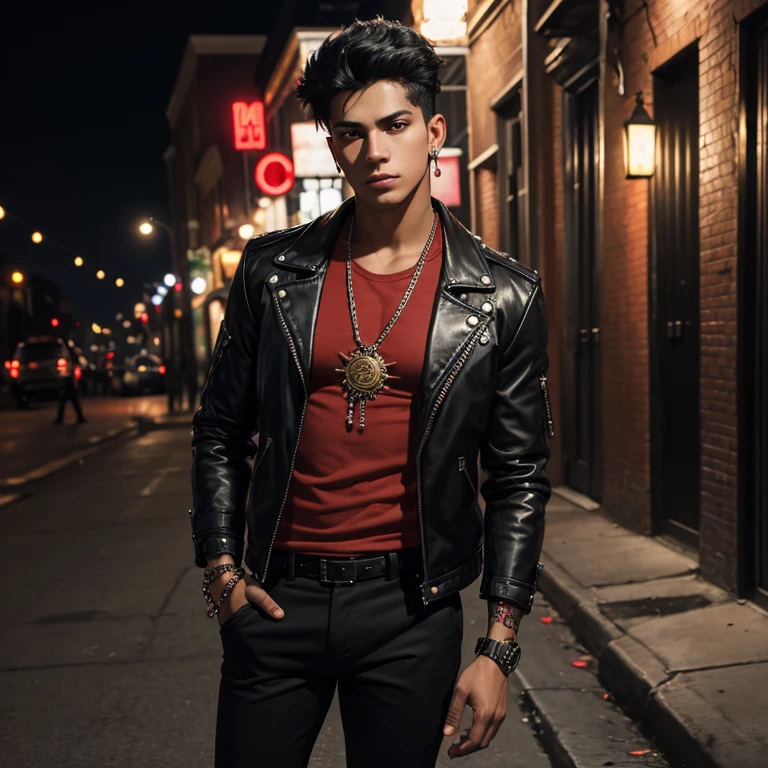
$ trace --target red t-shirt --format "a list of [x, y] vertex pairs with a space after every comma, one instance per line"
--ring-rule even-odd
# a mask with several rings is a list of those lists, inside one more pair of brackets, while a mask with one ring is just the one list
[[[443, 244], [442, 231], [439, 223], [421, 275], [404, 311], [378, 350], [388, 367], [388, 374], [401, 378], [387, 380], [389, 388], [367, 403], [364, 430], [358, 431], [359, 403], [355, 408], [353, 430], [346, 429], [348, 403], [341, 387], [343, 375], [335, 370], [344, 367], [338, 353], [348, 354], [355, 349], [346, 285], [348, 226], [343, 226], [325, 277], [316, 327], [309, 397], [288, 499], [279, 524], [275, 548], [311, 554], [348, 555], [392, 551], [419, 546], [416, 470], [418, 398], [429, 328], [441, 271]], [[386, 276], [373, 273], [353, 262], [353, 288], [362, 343], [374, 343], [398, 307], [416, 267]]]

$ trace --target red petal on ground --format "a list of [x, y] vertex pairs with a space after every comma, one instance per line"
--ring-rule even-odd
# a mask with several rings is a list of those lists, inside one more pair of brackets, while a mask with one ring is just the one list
[[611, 698], [611, 694], [609, 693], [605, 693], [602, 698], [604, 699], [602, 700], [608, 700]]
[[632, 756], [644, 756], [650, 754], [651, 750], [650, 749], [646, 749], [644, 750], [640, 750], [630, 751], [628, 754]]
[[588, 667], [589, 663], [588, 661], [580, 660], [576, 660], [572, 662], [572, 666], [579, 668], [584, 668]]
[[550, 616], [546, 616], [541, 618], [541, 623], [546, 624], [551, 624], [553, 620], [554, 619]]

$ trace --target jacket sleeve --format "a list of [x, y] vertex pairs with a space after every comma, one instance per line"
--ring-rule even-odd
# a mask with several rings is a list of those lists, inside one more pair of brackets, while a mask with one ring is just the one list
[[254, 446], [251, 438], [258, 430], [255, 378], [259, 328], [249, 305], [246, 288], [247, 252], [242, 256], [231, 285], [224, 319], [221, 324], [205, 386], [201, 395], [200, 406], [193, 418], [192, 463], [193, 508], [190, 512], [196, 564], [203, 568], [209, 559], [225, 554], [231, 554], [239, 565], [243, 555], [245, 526], [245, 509], [250, 479], [249, 458], [253, 456]]
[[485, 565], [481, 588], [481, 598], [511, 602], [530, 613], [536, 587], [544, 530], [545, 506], [551, 494], [551, 486], [544, 470], [550, 453], [547, 441], [547, 421], [542, 389], [546, 386], [547, 356], [547, 322], [541, 286], [537, 281], [530, 294], [520, 323], [512, 341], [501, 354], [494, 397], [487, 434], [481, 450], [481, 464], [487, 475], [482, 491], [486, 503], [485, 518]]

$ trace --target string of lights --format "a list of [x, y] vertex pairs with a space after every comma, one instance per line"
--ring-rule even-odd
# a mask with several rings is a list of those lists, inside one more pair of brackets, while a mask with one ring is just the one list
[[[76, 269], [83, 268], [86, 262], [81, 254], [50, 235], [45, 235], [24, 219], [0, 205], [0, 221], [7, 219], [12, 220], [24, 227], [30, 232], [30, 239], [34, 244], [39, 245], [44, 243], [53, 245], [67, 252], [72, 257], [72, 263]], [[14, 270], [11, 274], [11, 282], [17, 286], [21, 286], [25, 281], [25, 274], [19, 270]], [[99, 269], [95, 273], [96, 280], [103, 281], [107, 278], [105, 270]], [[119, 276], [115, 278], [114, 284], [118, 288], [126, 287], [126, 280]], [[91, 327], [94, 333], [102, 333], [106, 330], [109, 334], [109, 329], [104, 329], [96, 323], [92, 323]], [[152, 304], [159, 305], [162, 301], [162, 296], [155, 296]], [[52, 322], [53, 327], [57, 327], [59, 323], [57, 319], [53, 317]], [[144, 290], [143, 284], [139, 284], [138, 288], [143, 294]], [[141, 229], [142, 234], [147, 234], [152, 231], [150, 225], [149, 232]], [[138, 287], [129, 285], [129, 289]]]

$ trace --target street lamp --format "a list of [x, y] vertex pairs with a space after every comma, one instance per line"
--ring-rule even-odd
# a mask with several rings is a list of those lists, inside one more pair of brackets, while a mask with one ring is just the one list
[[140, 233], [144, 235], [148, 235], [152, 233], [154, 229], [152, 225], [149, 221], [145, 221], [140, 224], [139, 229]]
[[631, 116], [624, 124], [624, 142], [625, 174], [626, 179], [648, 178], [654, 175], [655, 164], [656, 125], [644, 107], [642, 91], [636, 93], [636, 106]]
[[103, 280], [105, 277], [105, 272], [102, 270], [98, 270], [96, 274], [96, 275], [99, 280]]
[[165, 285], [169, 288], [174, 286], [177, 281], [174, 275], [169, 273], [164, 276], [164, 281]]
[[75, 266], [79, 267], [83, 266], [84, 262], [83, 258], [81, 256], [77, 256], [76, 258], [75, 256], [74, 262]]
[[99, 334], [102, 332], [102, 328], [96, 323], [92, 323], [91, 327], [94, 334]]
[[117, 287], [122, 287], [124, 286], [124, 282], [123, 278], [119, 278], [121, 277], [117, 278], [115, 282]]
[[37, 231], [32, 234], [31, 238], [34, 243], [38, 244], [42, 242], [43, 238], [42, 234]]
[[13, 272], [12, 277], [11, 275], [12, 282], [16, 284], [20, 284], [24, 281], [24, 277], [23, 273], [16, 271], [17, 272]]
[[2, 219], [4, 218], [6, 214], [5, 210], [1, 205], [0, 208], [0, 219]]

